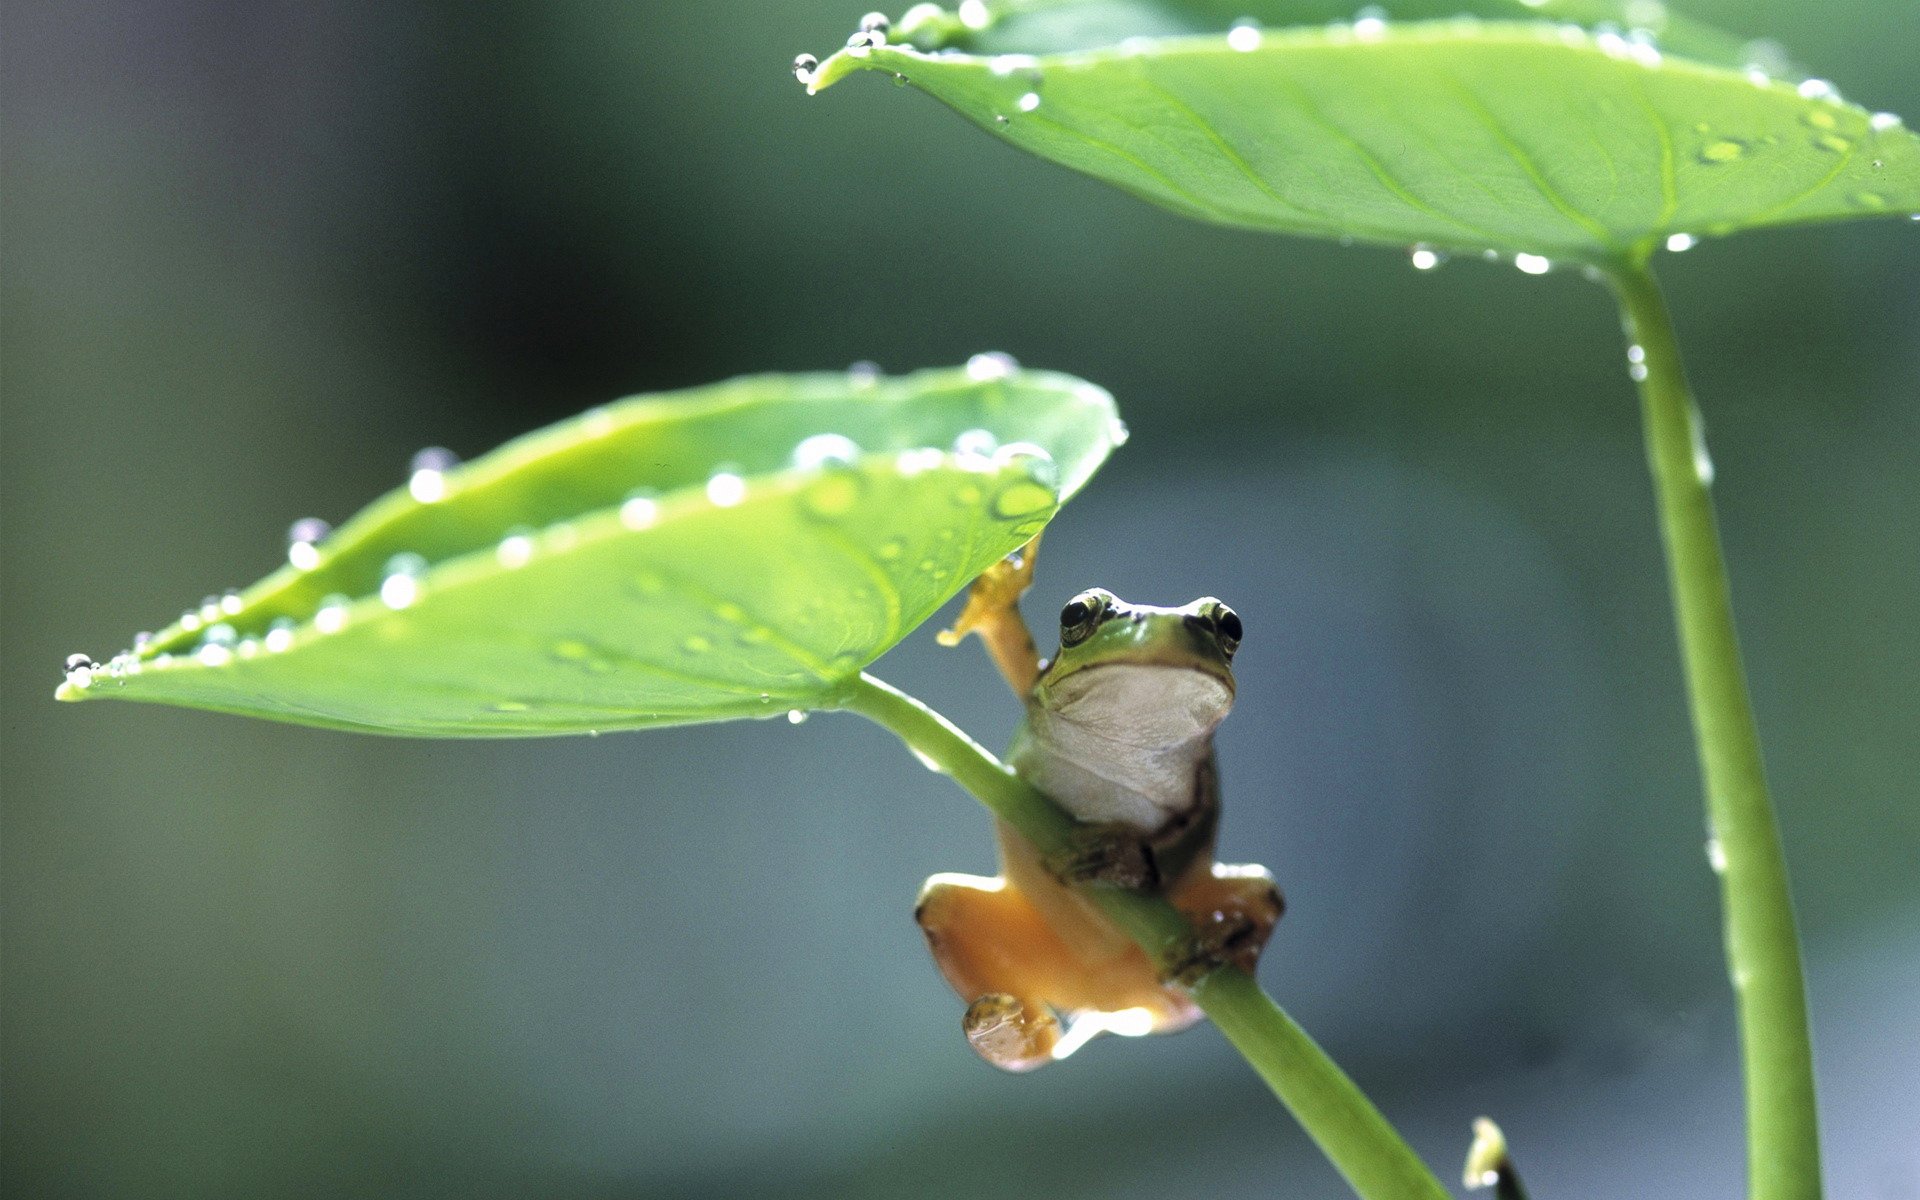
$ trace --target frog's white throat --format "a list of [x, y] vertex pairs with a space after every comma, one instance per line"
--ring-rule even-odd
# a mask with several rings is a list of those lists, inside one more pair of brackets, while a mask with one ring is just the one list
[[1044, 702], [1033, 703], [1011, 754], [1019, 771], [1082, 821], [1121, 821], [1151, 831], [1205, 799], [1197, 793], [1201, 764], [1212, 755], [1212, 734], [1231, 708], [1233, 690], [1225, 678], [1193, 668], [1116, 663], [1083, 668], [1057, 681], [1047, 681]]

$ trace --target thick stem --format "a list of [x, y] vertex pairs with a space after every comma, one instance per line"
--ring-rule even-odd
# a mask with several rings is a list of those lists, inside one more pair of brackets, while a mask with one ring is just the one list
[[[1233, 967], [1219, 967], [1191, 986], [1193, 998], [1286, 1106], [1363, 1200], [1445, 1200], [1446, 1190], [1359, 1089], [1247, 974]], [[910, 748], [952, 777], [1046, 855], [1065, 849], [1076, 824], [1049, 799], [1026, 783], [950, 722], [915, 699], [864, 673], [841, 695], [838, 706], [865, 716], [897, 734]], [[1106, 914], [1163, 965], [1177, 956], [1193, 937], [1189, 924], [1173, 907], [1157, 896], [1094, 887], [1086, 890]]]
[[1615, 266], [1609, 276], [1624, 314], [1632, 373], [1639, 383], [1647, 450], [1655, 486], [1710, 826], [1709, 857], [1721, 879], [1725, 949], [1736, 1000], [1744, 1070], [1748, 1133], [1749, 1195], [1753, 1200], [1818, 1200], [1821, 1184], [1815, 1090], [1804, 979], [1784, 857], [1766, 782], [1759, 739], [1741, 663], [1727, 579], [1709, 489], [1713, 473], [1671, 322], [1657, 285], [1643, 260]]

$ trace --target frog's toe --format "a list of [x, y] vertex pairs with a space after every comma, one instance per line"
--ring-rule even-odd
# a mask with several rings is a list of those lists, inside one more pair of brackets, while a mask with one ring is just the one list
[[1062, 1031], [1058, 1019], [1045, 1005], [1027, 1002], [1008, 993], [989, 993], [978, 998], [969, 1005], [963, 1018], [963, 1029], [970, 1044], [983, 1059], [1002, 1070], [1015, 1073], [1027, 1072], [1053, 1061]]
[[1195, 926], [1195, 940], [1186, 959], [1175, 964], [1170, 974], [1182, 983], [1190, 983], [1213, 968], [1227, 963], [1251, 973], [1284, 910], [1284, 898], [1269, 872], [1260, 866], [1215, 864], [1210, 873], [1184, 885], [1172, 899]]

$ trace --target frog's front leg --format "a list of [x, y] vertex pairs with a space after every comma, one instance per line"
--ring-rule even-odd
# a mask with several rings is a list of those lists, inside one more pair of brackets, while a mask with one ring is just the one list
[[1188, 985], [1218, 966], [1233, 965], [1250, 974], [1255, 970], [1259, 956], [1284, 911], [1284, 899], [1271, 874], [1263, 866], [1214, 864], [1206, 871], [1195, 871], [1170, 892], [1169, 901], [1187, 917], [1196, 934], [1183, 958], [1169, 965], [1169, 979]]
[[1034, 639], [1018, 609], [1018, 601], [1031, 586], [1040, 539], [1039, 535], [1014, 552], [988, 568], [972, 583], [965, 606], [952, 627], [935, 635], [941, 646], [958, 646], [968, 634], [977, 634], [1014, 692], [1023, 699], [1031, 692], [1042, 666]]

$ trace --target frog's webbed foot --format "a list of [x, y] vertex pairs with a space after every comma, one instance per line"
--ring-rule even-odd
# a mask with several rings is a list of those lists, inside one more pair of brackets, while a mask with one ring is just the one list
[[937, 634], [937, 642], [946, 647], [958, 646], [968, 634], [977, 634], [1012, 689], [1023, 699], [1032, 689], [1040, 671], [1039, 654], [1031, 634], [1019, 612], [1018, 601], [1030, 587], [1040, 540], [1038, 535], [1014, 553], [987, 568], [971, 585], [965, 606], [952, 627]]
[[1043, 865], [1053, 876], [1069, 886], [1099, 884], [1135, 891], [1157, 891], [1162, 883], [1162, 876], [1152, 847], [1137, 826], [1120, 822], [1106, 823], [1083, 823], [1077, 827], [1067, 848], [1046, 858]]
[[966, 1010], [962, 1022], [963, 1031], [969, 1043], [986, 1062], [1011, 1073], [1025, 1073], [1053, 1061], [1062, 1033], [1062, 1026], [1051, 1010], [1007, 993], [988, 993], [973, 1001]]
[[1284, 899], [1270, 873], [1262, 866], [1215, 864], [1209, 873], [1182, 884], [1169, 899], [1193, 924], [1195, 936], [1183, 954], [1168, 966], [1168, 979], [1189, 986], [1220, 966], [1231, 965], [1249, 973], [1255, 970], [1260, 954], [1284, 910]]

